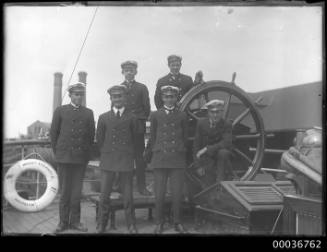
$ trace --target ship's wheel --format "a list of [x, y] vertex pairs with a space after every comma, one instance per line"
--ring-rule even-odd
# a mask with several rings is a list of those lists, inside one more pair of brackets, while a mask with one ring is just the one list
[[265, 134], [263, 121], [256, 106], [262, 100], [260, 98], [253, 102], [246, 92], [234, 84], [234, 81], [230, 82], [220, 81], [209, 81], [195, 86], [184, 95], [180, 102], [179, 109], [187, 113], [188, 114], [190, 127], [189, 136], [190, 143], [194, 138], [196, 122], [207, 115], [207, 111], [200, 108], [208, 101], [214, 99], [221, 99], [225, 101], [225, 108], [223, 116], [225, 120], [232, 122], [233, 130], [233, 151], [235, 159], [241, 160], [243, 164], [243, 169], [239, 170], [236, 180], [241, 180], [241, 181], [253, 179], [260, 168], [263, 159], [265, 142]]

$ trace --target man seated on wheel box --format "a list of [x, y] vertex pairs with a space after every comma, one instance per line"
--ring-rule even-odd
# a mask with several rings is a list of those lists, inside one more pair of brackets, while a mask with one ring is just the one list
[[197, 171], [199, 175], [203, 177], [203, 182], [209, 186], [213, 184], [227, 179], [232, 173], [232, 166], [231, 159], [232, 155], [231, 151], [232, 145], [232, 127], [231, 123], [223, 119], [224, 104], [223, 100], [214, 99], [204, 105], [208, 110], [208, 117], [199, 120], [197, 124], [193, 146], [193, 155], [195, 164], [198, 168]]

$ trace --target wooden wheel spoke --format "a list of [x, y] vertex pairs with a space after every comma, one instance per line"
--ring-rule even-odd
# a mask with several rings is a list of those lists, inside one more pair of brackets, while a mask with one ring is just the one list
[[250, 110], [248, 107], [245, 111], [244, 111], [233, 121], [232, 126], [233, 127], [240, 122], [249, 114]]
[[204, 95], [203, 93], [206, 103], [209, 102], [209, 98], [208, 93], [207, 91]]
[[245, 154], [243, 152], [236, 148], [235, 148], [232, 150], [243, 158], [250, 164], [251, 164], [252, 167], [253, 163], [251, 159]]
[[196, 120], [199, 120], [201, 118], [197, 116], [188, 109], [187, 108], [186, 112], [189, 116]]
[[[245, 110], [233, 121], [232, 126], [233, 127], [244, 119], [248, 114], [250, 112], [250, 108], [248, 108]], [[255, 104], [257, 104], [264, 98], [260, 97], [257, 100], [256, 98]]]
[[223, 116], [223, 118], [225, 121], [228, 116], [229, 111], [230, 107], [230, 104], [232, 95], [229, 95], [229, 96], [226, 102], [226, 105]]
[[244, 140], [253, 139], [257, 139], [261, 137], [261, 135], [257, 133], [258, 134], [248, 135], [238, 135], [234, 136], [234, 139], [237, 140], [241, 140], [246, 139]]

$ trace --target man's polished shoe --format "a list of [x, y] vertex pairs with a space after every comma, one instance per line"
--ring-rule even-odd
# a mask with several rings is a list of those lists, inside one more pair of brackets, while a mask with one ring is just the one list
[[82, 223], [79, 223], [75, 224], [71, 224], [71, 229], [76, 230], [83, 232], [87, 232], [88, 231], [87, 227], [85, 227]]
[[100, 225], [96, 228], [96, 232], [99, 234], [105, 233], [106, 228], [102, 225]]
[[163, 226], [165, 225], [161, 224], [157, 224], [154, 230], [154, 233], [157, 234], [162, 234], [163, 232]]
[[176, 224], [174, 224], [174, 230], [180, 233], [187, 233], [187, 230], [186, 229], [182, 224], [178, 223]]
[[145, 188], [141, 189], [139, 189], [139, 193], [142, 195], [147, 196], [151, 196], [152, 194], [150, 191]]
[[59, 233], [64, 231], [64, 230], [68, 229], [68, 224], [60, 223], [59, 223], [55, 230], [55, 233]]
[[137, 234], [138, 232], [138, 231], [135, 225], [131, 225], [128, 229], [128, 232], [131, 234]]

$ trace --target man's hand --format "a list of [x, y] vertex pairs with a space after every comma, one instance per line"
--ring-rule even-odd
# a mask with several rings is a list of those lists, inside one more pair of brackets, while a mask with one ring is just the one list
[[207, 147], [204, 147], [204, 148], [198, 151], [196, 155], [197, 158], [199, 159], [201, 156], [202, 155], [207, 151]]
[[195, 75], [194, 82], [195, 85], [202, 84], [204, 83], [203, 77], [203, 73], [200, 69], [200, 71], [197, 71]]

